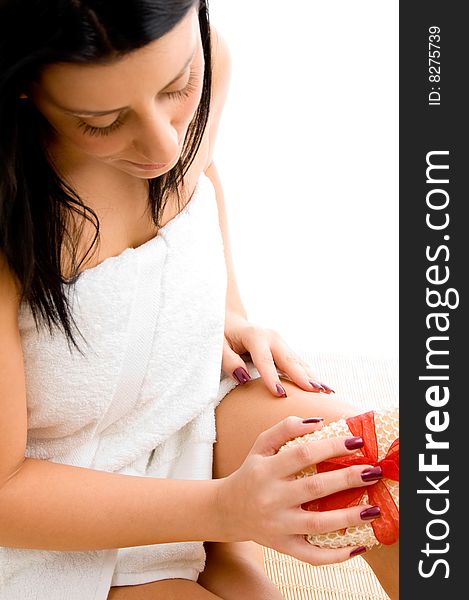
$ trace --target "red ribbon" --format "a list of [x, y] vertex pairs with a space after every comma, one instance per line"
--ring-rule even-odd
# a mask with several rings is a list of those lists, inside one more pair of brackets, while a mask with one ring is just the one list
[[355, 454], [331, 459], [316, 464], [317, 473], [325, 472], [359, 464], [363, 464], [382, 467], [383, 473], [383, 478], [370, 486], [344, 490], [316, 500], [305, 503], [301, 506], [306, 510], [323, 511], [354, 506], [359, 504], [365, 492], [368, 494], [369, 503], [380, 507], [382, 515], [371, 523], [376, 539], [383, 544], [394, 544], [399, 538], [399, 512], [385, 482], [386, 479], [399, 481], [399, 438], [392, 443], [386, 455], [382, 460], [378, 460], [378, 448], [373, 411], [345, 420], [353, 436], [361, 436], [365, 444], [360, 450], [362, 455]]

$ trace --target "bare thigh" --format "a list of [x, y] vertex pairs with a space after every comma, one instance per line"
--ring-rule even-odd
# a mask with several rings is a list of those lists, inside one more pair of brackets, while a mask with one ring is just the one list
[[221, 600], [220, 597], [212, 593], [197, 583], [193, 581], [181, 579], [168, 579], [144, 584], [128, 586], [117, 586], [111, 587], [108, 595], [107, 600], [185, 600], [189, 599], [194, 600]]
[[256, 438], [259, 434], [287, 416], [312, 417], [323, 417], [326, 423], [361, 413], [361, 410], [355, 406], [336, 399], [334, 394], [324, 394], [304, 391], [294, 383], [281, 377], [282, 384], [287, 394], [286, 398], [274, 397], [260, 378], [248, 382], [233, 389], [221, 402], [216, 411], [217, 442], [214, 446], [214, 460], [213, 477], [218, 478], [228, 475], [240, 466], [249, 452]]

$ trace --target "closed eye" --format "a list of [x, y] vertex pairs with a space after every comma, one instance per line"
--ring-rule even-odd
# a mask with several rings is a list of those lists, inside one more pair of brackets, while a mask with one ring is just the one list
[[85, 122], [78, 118], [78, 127], [82, 129], [87, 134], [93, 136], [106, 136], [110, 134], [119, 128], [123, 124], [123, 120], [120, 115], [114, 122], [109, 125], [105, 127], [99, 127], [93, 126]]
[[190, 96], [193, 92], [197, 90], [198, 76], [194, 70], [191, 70], [189, 79], [185, 87], [181, 90], [173, 92], [167, 92], [165, 95], [172, 99], [181, 100]]

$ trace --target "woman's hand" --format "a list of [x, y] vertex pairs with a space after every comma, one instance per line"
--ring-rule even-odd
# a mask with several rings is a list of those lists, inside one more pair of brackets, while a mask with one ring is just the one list
[[[361, 505], [343, 509], [320, 512], [313, 512], [302, 509], [300, 504], [346, 489], [372, 485], [377, 482], [363, 482], [360, 474], [373, 466], [369, 465], [359, 465], [296, 479], [296, 473], [309, 466], [330, 458], [350, 454], [359, 447], [360, 438], [339, 437], [313, 441], [309, 443], [290, 447], [278, 454], [279, 448], [290, 439], [317, 430], [322, 424], [306, 423], [299, 417], [289, 417], [259, 435], [244, 462], [235, 472], [219, 481], [216, 512], [227, 541], [240, 541], [251, 540], [308, 563], [317, 565], [343, 561], [364, 551], [364, 547], [350, 547], [331, 549], [314, 546], [305, 540], [305, 534], [320, 534], [363, 524], [365, 519], [370, 522], [369, 513], [362, 514], [370, 505]], [[348, 450], [344, 443], [348, 439], [354, 439], [354, 450]]]
[[225, 335], [221, 369], [242, 384], [250, 379], [242, 354], [248, 360], [250, 359], [259, 372], [268, 389], [276, 396], [286, 396], [285, 390], [281, 384], [277, 369], [285, 376], [306, 391], [330, 393], [334, 391], [326, 385], [317, 381], [309, 366], [295, 353], [291, 349], [275, 330], [263, 328], [252, 324], [243, 316], [233, 311], [227, 310], [225, 317]]

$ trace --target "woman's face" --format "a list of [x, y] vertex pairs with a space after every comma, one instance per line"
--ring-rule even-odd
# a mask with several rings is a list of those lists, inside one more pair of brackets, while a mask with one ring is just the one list
[[193, 8], [179, 24], [163, 37], [107, 65], [85, 65], [62, 63], [47, 66], [31, 90], [31, 99], [53, 128], [54, 134], [51, 151], [62, 171], [75, 166], [112, 167], [138, 178], [153, 178], [170, 170], [179, 159], [187, 129], [195, 113], [201, 97], [204, 71], [204, 60], [197, 11]]

